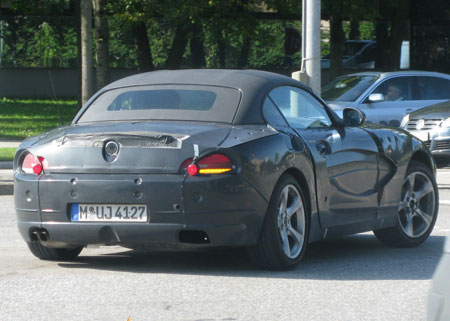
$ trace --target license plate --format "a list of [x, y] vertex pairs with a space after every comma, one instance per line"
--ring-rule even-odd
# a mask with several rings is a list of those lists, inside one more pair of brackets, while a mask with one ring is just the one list
[[147, 205], [119, 204], [72, 204], [71, 215], [72, 221], [77, 222], [147, 222], [148, 218]]
[[417, 138], [424, 142], [429, 141], [429, 132], [427, 131], [411, 131], [411, 134], [415, 136]]

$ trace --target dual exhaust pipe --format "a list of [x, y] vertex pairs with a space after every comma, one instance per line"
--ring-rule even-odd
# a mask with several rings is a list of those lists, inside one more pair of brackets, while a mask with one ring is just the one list
[[38, 228], [34, 228], [31, 233], [32, 235], [32, 239], [35, 241], [40, 241], [45, 242], [49, 240], [49, 234], [47, 230]]

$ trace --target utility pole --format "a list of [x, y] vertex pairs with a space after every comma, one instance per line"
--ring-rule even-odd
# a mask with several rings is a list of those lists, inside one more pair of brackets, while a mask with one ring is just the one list
[[320, 95], [321, 89], [321, 74], [320, 51], [320, 33], [321, 5], [320, 0], [302, 0], [302, 55], [301, 70], [292, 74], [292, 77], [310, 86], [313, 90], [315, 92]]
[[91, 0], [81, 0], [80, 3], [81, 29], [81, 95], [82, 105], [84, 105], [93, 93], [93, 73], [92, 50], [92, 4]]

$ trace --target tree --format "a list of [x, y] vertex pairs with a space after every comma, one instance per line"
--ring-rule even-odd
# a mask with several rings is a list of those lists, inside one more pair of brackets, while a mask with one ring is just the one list
[[93, 83], [92, 70], [93, 66], [92, 61], [92, 32], [91, 28], [92, 20], [92, 4], [91, 0], [81, 0], [80, 5], [81, 36], [81, 81], [82, 79], [81, 88], [81, 98], [82, 104], [86, 103], [93, 93]]
[[106, 0], [93, 0], [94, 15], [95, 23], [96, 56], [96, 81], [97, 89], [101, 88], [108, 84], [110, 80], [109, 65], [109, 33], [108, 22], [105, 10]]
[[132, 34], [137, 56], [138, 68], [140, 72], [150, 71], [154, 69], [152, 55], [147, 30], [147, 24], [158, 14], [158, 10], [161, 8], [158, 1], [151, 0], [147, 1], [131, 0], [113, 0], [109, 2], [109, 10], [117, 16], [121, 20], [123, 28], [130, 30]]
[[377, 48], [376, 61], [375, 65], [377, 69], [395, 70], [400, 68], [400, 57], [402, 41], [408, 39], [409, 25], [408, 21], [409, 17], [409, 9], [410, 5], [408, 1], [400, 0], [379, 0], [378, 13], [376, 24], [376, 32]]
[[343, 27], [343, 23], [344, 19], [353, 21], [353, 29], [352, 36], [360, 34], [354, 30], [361, 20], [370, 20], [374, 18], [375, 12], [372, 2], [369, 0], [323, 0], [323, 8], [329, 17], [330, 21], [330, 80], [332, 80], [340, 74], [342, 68], [343, 50], [343, 45], [345, 40], [345, 35]]

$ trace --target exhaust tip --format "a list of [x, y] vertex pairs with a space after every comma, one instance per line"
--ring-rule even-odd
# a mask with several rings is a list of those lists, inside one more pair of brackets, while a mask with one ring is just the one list
[[49, 235], [48, 231], [44, 229], [34, 228], [33, 230], [32, 228], [30, 235], [30, 239], [33, 241], [42, 241], [44, 242], [49, 240]]
[[204, 231], [198, 230], [183, 230], [179, 232], [179, 239], [181, 243], [198, 244], [210, 244], [210, 240], [208, 236]]

